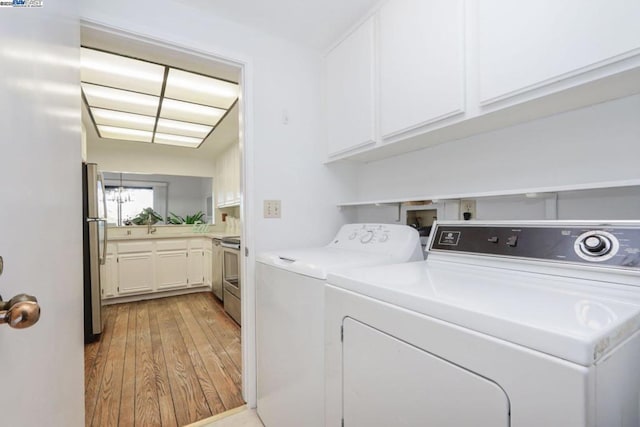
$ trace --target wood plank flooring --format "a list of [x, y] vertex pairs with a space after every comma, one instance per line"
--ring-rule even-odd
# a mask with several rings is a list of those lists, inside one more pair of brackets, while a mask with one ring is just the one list
[[243, 405], [241, 393], [241, 357], [240, 328], [224, 311], [222, 306], [210, 292], [194, 294], [108, 306], [104, 307], [105, 328], [99, 341], [85, 345], [85, 425], [98, 427], [121, 426], [166, 426], [179, 427]]

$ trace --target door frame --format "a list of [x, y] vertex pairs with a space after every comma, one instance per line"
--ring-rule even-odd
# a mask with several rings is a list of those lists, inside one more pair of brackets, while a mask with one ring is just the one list
[[241, 330], [242, 366], [242, 395], [250, 408], [255, 408], [257, 401], [255, 329], [255, 277], [254, 264], [255, 254], [247, 248], [255, 248], [253, 204], [254, 184], [253, 164], [253, 67], [251, 58], [235, 53], [206, 51], [170, 41], [116, 28], [97, 21], [81, 18], [80, 23], [81, 28], [107, 33], [119, 38], [129, 39], [213, 61], [226, 63], [240, 68], [240, 94], [238, 102], [239, 112], [239, 133], [238, 138], [240, 157], [240, 217], [242, 228], [242, 241], [241, 254], [245, 252], [241, 264], [241, 274], [244, 279], [241, 291], [241, 315], [243, 322]]

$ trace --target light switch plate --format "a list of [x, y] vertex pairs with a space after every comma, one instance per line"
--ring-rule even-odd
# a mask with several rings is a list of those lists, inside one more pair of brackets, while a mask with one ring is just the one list
[[264, 200], [264, 218], [281, 218], [281, 200]]

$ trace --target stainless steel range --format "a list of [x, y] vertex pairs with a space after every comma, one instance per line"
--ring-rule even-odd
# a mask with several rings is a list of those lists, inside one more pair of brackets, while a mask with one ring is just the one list
[[240, 253], [241, 242], [239, 237], [228, 237], [222, 240], [221, 244], [223, 251], [223, 299], [225, 311], [239, 324], [241, 324], [241, 269], [240, 262], [241, 258]]

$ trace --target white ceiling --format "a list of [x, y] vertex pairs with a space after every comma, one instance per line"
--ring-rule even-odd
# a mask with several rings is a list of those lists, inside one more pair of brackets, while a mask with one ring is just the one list
[[316, 49], [326, 50], [334, 43], [375, 5], [381, 0], [175, 0], [200, 9], [204, 12], [209, 12], [222, 18], [297, 42]]

